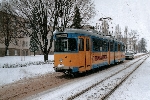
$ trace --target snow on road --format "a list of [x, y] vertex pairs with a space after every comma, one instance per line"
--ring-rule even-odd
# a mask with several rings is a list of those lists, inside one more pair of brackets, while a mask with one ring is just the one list
[[150, 100], [150, 56], [135, 72], [131, 75], [121, 87], [114, 92], [112, 96], [110, 96], [108, 100]]

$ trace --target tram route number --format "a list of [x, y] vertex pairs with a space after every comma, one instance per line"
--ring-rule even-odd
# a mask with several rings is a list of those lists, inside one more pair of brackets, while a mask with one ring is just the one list
[[104, 55], [100, 56], [95, 56], [95, 61], [100, 60], [107, 59], [107, 55]]

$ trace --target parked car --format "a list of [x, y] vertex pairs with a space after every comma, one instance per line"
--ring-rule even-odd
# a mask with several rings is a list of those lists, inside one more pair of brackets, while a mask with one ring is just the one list
[[136, 52], [132, 50], [130, 50], [126, 51], [134, 54], [136, 54]]
[[125, 59], [134, 59], [134, 53], [130, 52], [126, 52], [125, 55]]

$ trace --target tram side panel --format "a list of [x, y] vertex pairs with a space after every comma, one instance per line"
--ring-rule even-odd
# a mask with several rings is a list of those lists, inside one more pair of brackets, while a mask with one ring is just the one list
[[119, 63], [124, 61], [125, 59], [124, 49], [124, 45], [122, 43], [115, 41], [115, 63]]
[[122, 63], [123, 61], [124, 63], [125, 57], [125, 47], [123, 43], [121, 45], [121, 49], [120, 54], [121, 52], [121, 58], [120, 58]]
[[109, 57], [110, 61], [110, 65], [113, 64], [115, 64], [115, 44], [113, 40], [111, 41], [110, 42], [110, 46], [109, 44], [110, 48], [110, 51], [109, 49], [110, 55], [110, 59]]
[[92, 55], [91, 53], [92, 57], [92, 69], [98, 68], [102, 66], [108, 65], [108, 61], [107, 46], [107, 42], [105, 41], [108, 41], [103, 39], [103, 38], [92, 37]]
[[118, 42], [118, 62], [123, 62], [125, 59], [124, 49], [124, 45], [122, 43]]

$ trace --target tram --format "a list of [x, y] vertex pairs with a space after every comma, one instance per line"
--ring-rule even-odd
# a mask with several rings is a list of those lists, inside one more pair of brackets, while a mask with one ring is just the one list
[[70, 74], [88, 72], [86, 71], [94, 70], [103, 66], [120, 63], [120, 62], [124, 62], [125, 58], [125, 47], [123, 42], [119, 41], [113, 37], [104, 35], [103, 33], [92, 30], [72, 29], [67, 29], [63, 32], [55, 32], [54, 35], [54, 70], [57, 72], [62, 72], [65, 74]]

